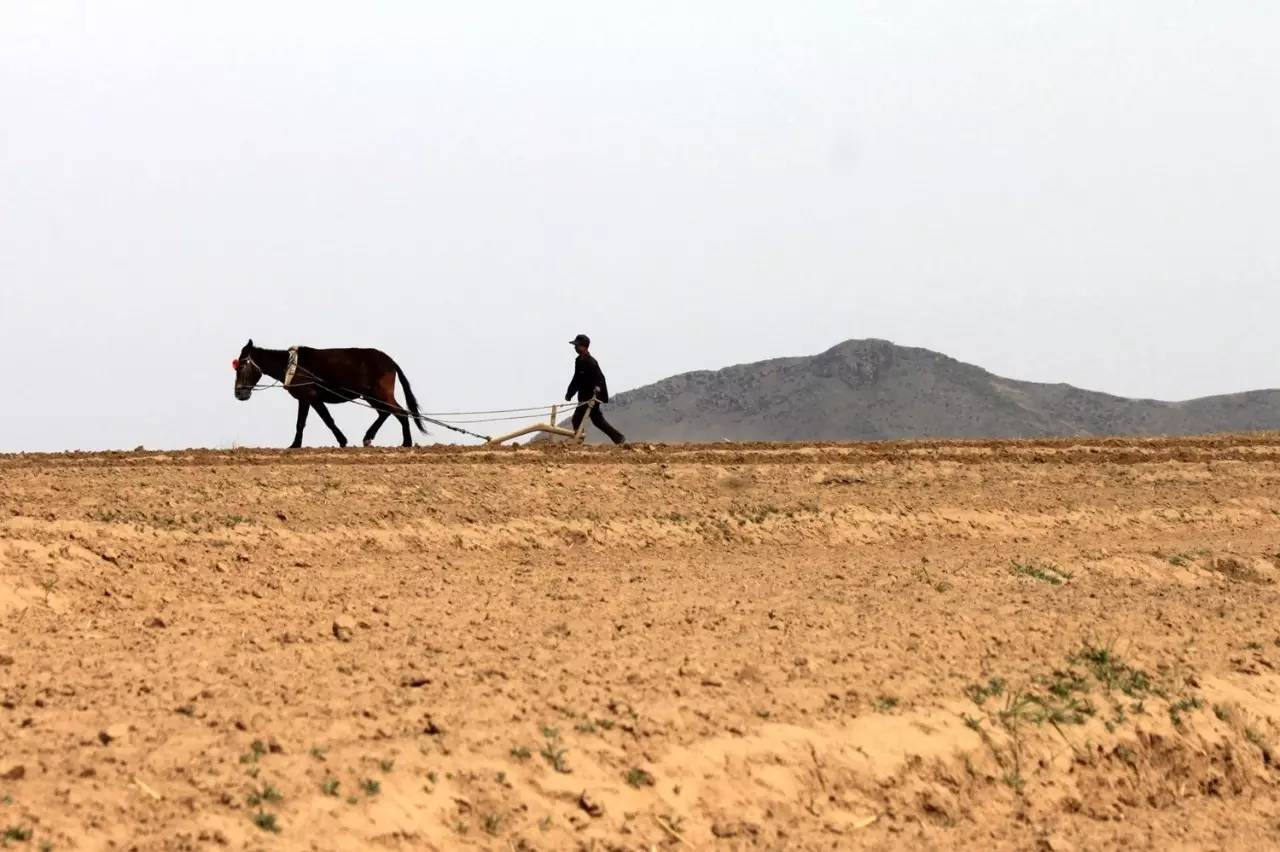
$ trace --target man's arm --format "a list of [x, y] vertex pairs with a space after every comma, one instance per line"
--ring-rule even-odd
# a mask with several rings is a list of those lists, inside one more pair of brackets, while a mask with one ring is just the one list
[[571, 401], [578, 387], [579, 375], [576, 364], [575, 365], [575, 371], [570, 383], [566, 392], [565, 399], [567, 401]]

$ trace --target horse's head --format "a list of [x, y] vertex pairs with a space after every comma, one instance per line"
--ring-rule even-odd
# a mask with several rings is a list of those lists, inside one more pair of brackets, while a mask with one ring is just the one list
[[239, 357], [231, 362], [236, 374], [234, 394], [237, 400], [247, 401], [262, 375], [262, 370], [255, 362], [253, 358], [254, 346], [251, 338], [243, 348]]

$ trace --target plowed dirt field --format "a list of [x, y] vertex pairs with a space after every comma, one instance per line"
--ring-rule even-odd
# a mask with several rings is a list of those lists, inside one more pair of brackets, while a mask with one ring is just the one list
[[854, 445], [734, 445], [614, 448], [213, 451], [0, 456], [0, 838], [16, 849], [1155, 849], [1260, 849], [1280, 846], [1280, 435], [1192, 439]]

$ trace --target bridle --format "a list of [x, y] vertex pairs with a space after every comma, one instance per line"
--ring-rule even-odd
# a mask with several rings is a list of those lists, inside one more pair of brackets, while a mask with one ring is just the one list
[[251, 355], [247, 355], [242, 359], [238, 358], [233, 360], [232, 365], [237, 373], [237, 380], [234, 388], [238, 391], [246, 390], [251, 391], [257, 386], [256, 380], [247, 384], [242, 383], [240, 376], [241, 367], [246, 366], [258, 369], [260, 375], [263, 372], [260, 366], [256, 364]]

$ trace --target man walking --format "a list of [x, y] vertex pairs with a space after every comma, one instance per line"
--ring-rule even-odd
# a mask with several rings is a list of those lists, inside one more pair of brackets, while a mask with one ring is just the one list
[[[590, 338], [580, 333], [570, 342], [577, 353], [574, 375], [565, 396], [566, 402], [571, 400], [576, 392], [579, 403], [572, 417], [572, 424], [575, 432], [579, 429], [590, 406], [590, 421], [616, 444], [623, 444], [625, 436], [608, 423], [602, 413], [600, 405], [609, 401], [606, 379], [596, 359], [589, 352]], [[599, 402], [593, 406], [586, 405], [593, 398]]]

